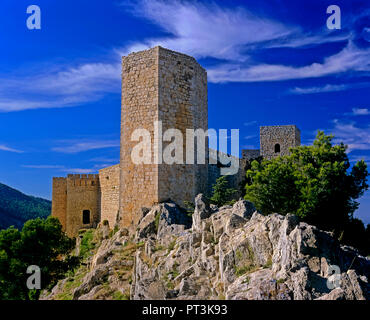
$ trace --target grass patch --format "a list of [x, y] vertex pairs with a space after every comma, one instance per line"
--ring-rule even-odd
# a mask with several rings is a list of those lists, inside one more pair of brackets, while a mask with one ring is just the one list
[[171, 290], [173, 290], [175, 286], [173, 282], [168, 281], [166, 284], [167, 288]]
[[87, 230], [87, 231], [83, 233], [83, 236], [81, 240], [80, 247], [80, 257], [85, 258], [86, 258], [92, 255], [95, 248], [95, 242], [93, 241], [94, 237], [94, 230], [90, 229], [92, 230]]
[[153, 252], [161, 251], [165, 249], [164, 248], [162, 245], [157, 245], [153, 248]]
[[145, 242], [143, 241], [141, 242], [140, 242], [136, 244], [136, 248], [139, 248], [144, 246], [145, 244]]
[[176, 243], [176, 240], [172, 240], [174, 241], [171, 241], [168, 247], [168, 253], [172, 251], [175, 247]]
[[264, 268], [271, 268], [272, 266], [272, 257], [270, 256], [266, 263], [263, 267]]
[[172, 270], [166, 273], [165, 278], [167, 281], [169, 276], [170, 275], [171, 275], [173, 279], [177, 277], [180, 273], [179, 274], [178, 267], [179, 265], [176, 261], [173, 265], [173, 266]]
[[119, 291], [115, 291], [112, 295], [113, 300], [130, 300], [130, 295], [126, 293], [124, 294]]
[[73, 298], [73, 291], [81, 285], [83, 281], [83, 279], [86, 275], [88, 271], [87, 267], [85, 266], [81, 266], [75, 273], [72, 277], [68, 278], [63, 287], [62, 288], [61, 292], [56, 295], [55, 298], [57, 300], [72, 300]]
[[234, 268], [236, 276], [241, 276], [255, 271], [259, 268], [254, 262], [254, 254], [252, 249], [248, 243], [246, 247], [247, 248], [248, 254], [248, 258], [244, 258], [244, 255], [242, 251], [238, 250], [236, 250], [235, 255], [236, 259], [244, 263], [242, 264], [235, 264]]
[[154, 220], [155, 224], [155, 228], [156, 232], [158, 232], [159, 226], [160, 216], [160, 212], [157, 212], [155, 218], [155, 222]]
[[239, 267], [235, 267], [235, 273], [237, 276], [241, 276], [245, 274], [251, 273], [259, 269], [258, 268], [258, 267], [253, 264], [248, 264], [250, 265], [246, 265]]

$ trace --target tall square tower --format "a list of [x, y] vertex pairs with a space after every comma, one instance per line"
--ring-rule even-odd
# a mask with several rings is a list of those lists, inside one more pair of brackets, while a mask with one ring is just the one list
[[[203, 164], [185, 164], [185, 157], [186, 129], [208, 129], [207, 82], [207, 73], [192, 57], [159, 47], [130, 54], [122, 59], [122, 93], [120, 169], [121, 173], [120, 186], [120, 214], [123, 226], [137, 225], [140, 214], [140, 209], [167, 200], [171, 200], [181, 205], [186, 201], [192, 201], [197, 193], [206, 191], [207, 185], [208, 167], [207, 162]], [[170, 142], [163, 142], [161, 133], [155, 127], [154, 122], [161, 122], [163, 134], [167, 129], [178, 129], [183, 135], [183, 163], [167, 164], [158, 156]], [[137, 129], [145, 129], [149, 131], [151, 136], [151, 156], [152, 162], [148, 164], [135, 164], [131, 158], [131, 153], [138, 141], [132, 141], [132, 133]], [[208, 154], [208, 143], [206, 142], [206, 154]]]
[[289, 149], [293, 147], [299, 146], [301, 143], [301, 139], [300, 130], [294, 125], [283, 125], [279, 126], [260, 126], [260, 148], [261, 156], [266, 159], [270, 159], [279, 156], [289, 155]]

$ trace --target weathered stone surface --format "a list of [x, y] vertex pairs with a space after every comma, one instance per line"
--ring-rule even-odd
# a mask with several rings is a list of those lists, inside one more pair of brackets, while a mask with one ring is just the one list
[[[224, 299], [273, 300], [307, 300], [311, 299], [328, 300], [360, 300], [369, 299], [369, 285], [370, 261], [349, 247], [341, 247], [331, 234], [299, 221], [295, 216], [274, 214], [264, 216], [257, 212], [251, 213], [252, 209], [245, 215], [246, 203], [242, 200], [232, 206], [225, 206], [216, 210], [211, 210], [201, 195], [196, 200], [197, 205], [193, 217], [194, 224], [189, 229], [183, 212], [174, 203], [165, 203], [154, 206], [142, 219], [139, 224], [137, 241], [141, 240], [132, 260], [120, 259], [116, 254], [124, 241], [128, 241], [127, 232], [119, 231], [110, 239], [102, 240], [102, 244], [91, 261], [91, 269], [73, 295], [75, 299], [110, 299], [109, 293], [102, 294], [102, 278], [117, 291], [123, 283], [115, 277], [116, 270], [133, 268], [130, 299]], [[340, 282], [333, 287], [331, 283], [333, 270], [339, 270]], [[52, 294], [42, 296], [49, 300], [63, 287], [63, 283], [55, 287]], [[157, 231], [153, 229], [156, 225], [160, 226]]]
[[342, 288], [336, 288], [331, 291], [331, 292], [316, 299], [314, 300], [345, 300], [345, 294]]
[[243, 200], [239, 200], [233, 205], [232, 209], [232, 213], [246, 219], [250, 219], [253, 214], [256, 210], [256, 209], [253, 203], [249, 201]]
[[212, 211], [210, 208], [208, 200], [206, 198], [203, 194], [199, 194], [195, 199], [195, 209], [192, 217], [193, 221], [192, 223], [193, 229], [194, 231], [198, 231], [202, 229], [202, 220], [209, 218], [212, 213]]
[[159, 206], [155, 206], [148, 214], [144, 216], [144, 217], [140, 222], [137, 228], [136, 233], [136, 237], [137, 241], [140, 241], [140, 239], [143, 239], [156, 235], [157, 230], [156, 229], [156, 224], [155, 220], [159, 210], [160, 210]]

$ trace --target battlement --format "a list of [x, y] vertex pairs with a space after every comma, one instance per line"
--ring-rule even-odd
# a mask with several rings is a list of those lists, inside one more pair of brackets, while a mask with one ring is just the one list
[[69, 179], [84, 179], [95, 180], [99, 179], [99, 174], [68, 174], [67, 177]]
[[53, 181], [57, 182], [60, 181], [66, 181], [67, 178], [63, 177], [53, 177], [53, 179], [52, 177]]

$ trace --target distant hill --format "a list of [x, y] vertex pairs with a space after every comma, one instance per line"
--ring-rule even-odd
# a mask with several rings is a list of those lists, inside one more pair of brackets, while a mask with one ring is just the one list
[[25, 221], [39, 217], [44, 218], [51, 214], [51, 201], [44, 199], [26, 195], [21, 192], [6, 185], [0, 183], [0, 229], [4, 229], [9, 227], [9, 226], [13, 225], [17, 228], [22, 228]]

